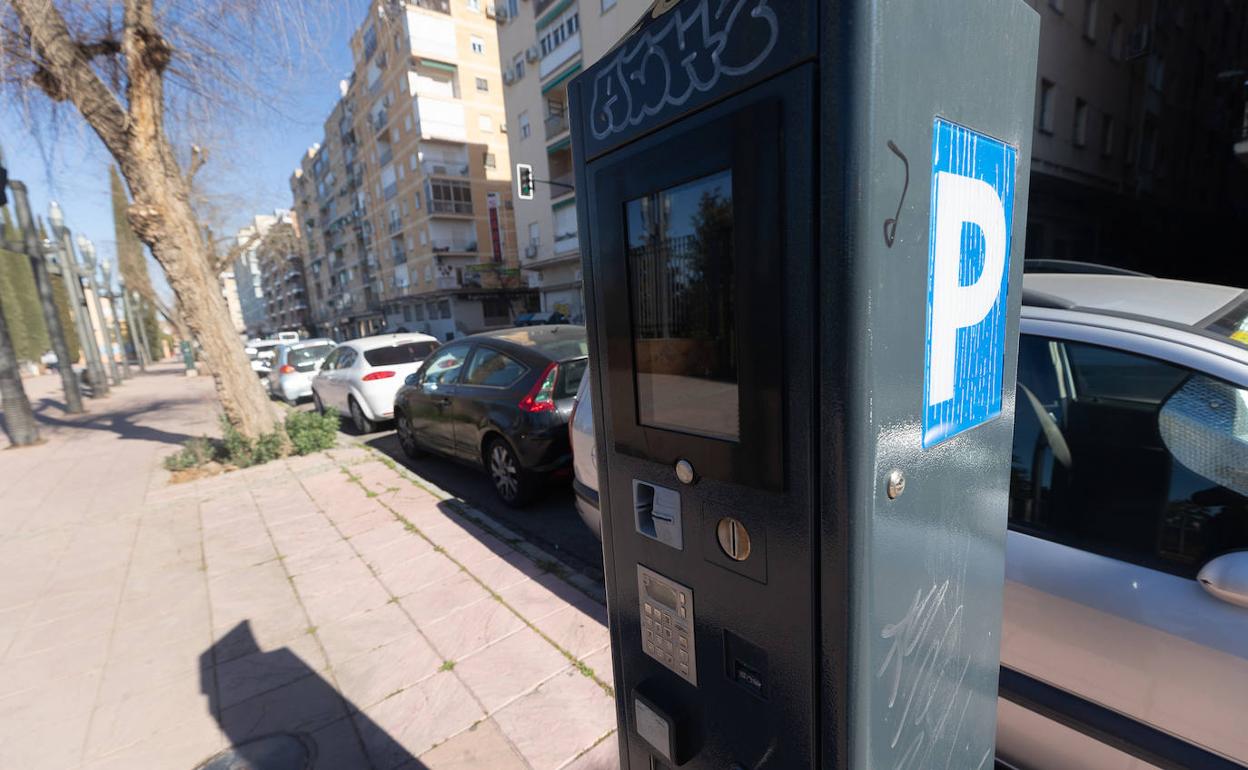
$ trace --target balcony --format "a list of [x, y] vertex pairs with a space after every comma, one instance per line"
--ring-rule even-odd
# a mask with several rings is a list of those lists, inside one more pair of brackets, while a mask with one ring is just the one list
[[389, 201], [397, 195], [397, 183], [385, 186], [383, 189], [383, 194], [384, 200]]
[[546, 140], [550, 141], [569, 130], [569, 123], [566, 111], [561, 111], [547, 116], [545, 122]]
[[558, 200], [575, 192], [575, 176], [573, 172], [569, 172], [553, 176], [550, 181], [551, 201]]
[[579, 30], [569, 36], [542, 58], [539, 64], [539, 77], [544, 78], [553, 73], [564, 64], [580, 53], [581, 49], [581, 38]]
[[470, 165], [465, 161], [440, 161], [429, 160], [421, 162], [422, 168], [427, 176], [435, 176], [468, 178], [470, 175]]
[[430, 240], [432, 252], [436, 254], [447, 253], [474, 253], [478, 251], [478, 244], [476, 240], [472, 240], [453, 238], [434, 238]]
[[421, 8], [449, 15], [451, 14], [450, 0], [408, 0], [408, 4]]
[[437, 288], [442, 290], [463, 288], [463, 283], [461, 278], [456, 275], [437, 277], [436, 282]]
[[465, 215], [469, 216], [473, 215], [473, 206], [471, 201], [456, 201], [436, 199], [430, 199], [428, 202], [428, 208], [430, 213], [436, 215]]
[[378, 161], [380, 166], [385, 166], [391, 162], [393, 158], [393, 153], [391, 147], [387, 144], [379, 153], [379, 157]]
[[422, 95], [417, 95], [412, 102], [416, 113], [417, 132], [422, 139], [437, 139], [456, 142], [467, 141], [466, 119], [463, 104], [458, 100]]
[[399, 233], [402, 229], [402, 223], [401, 219], [390, 219], [387, 224], [387, 228], [388, 234], [393, 235]]

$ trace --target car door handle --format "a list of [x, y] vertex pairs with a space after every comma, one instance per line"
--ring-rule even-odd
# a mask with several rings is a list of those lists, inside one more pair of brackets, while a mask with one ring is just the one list
[[443, 398], [436, 399], [435, 402], [440, 407], [450, 406], [451, 402], [451, 399], [447, 397], [441, 397]]

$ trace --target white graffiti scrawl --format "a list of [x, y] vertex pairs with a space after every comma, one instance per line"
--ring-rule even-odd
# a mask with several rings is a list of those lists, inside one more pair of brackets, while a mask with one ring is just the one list
[[[779, 25], [775, 11], [769, 5], [769, 0], [702, 0], [696, 3], [688, 3], [672, 12], [668, 21], [656, 30], [647, 31], [634, 43], [623, 47], [595, 78], [590, 114], [590, 131], [598, 141], [635, 125], [669, 107], [681, 107], [693, 94], [706, 92], [715, 87], [721, 77], [741, 77], [753, 72], [775, 48], [779, 35]], [[742, 51], [736, 43], [745, 40], [755, 43], [753, 51]]]

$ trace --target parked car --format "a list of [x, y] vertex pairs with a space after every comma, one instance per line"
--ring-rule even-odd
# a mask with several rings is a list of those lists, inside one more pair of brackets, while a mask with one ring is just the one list
[[490, 474], [496, 493], [508, 505], [523, 506], [540, 486], [542, 478], [568, 471], [571, 458], [567, 426], [574, 396], [586, 369], [588, 351], [585, 327], [557, 324], [483, 333], [447, 342], [397, 393], [395, 405], [396, 428], [403, 450], [413, 458], [428, 450], [482, 467]]
[[[1248, 765], [1248, 570], [1248, 293], [1240, 289], [1122, 274], [1088, 274], [1064, 264], [1061, 274], [1027, 274], [1024, 283], [1007, 547], [997, 748], [1002, 765], [1020, 768], [1126, 769], [1146, 766], [1120, 748], [1146, 744], [1180, 758], [1164, 766], [1207, 767], [1224, 758]], [[571, 425], [577, 507], [589, 527], [601, 536], [591, 398], [587, 379], [580, 390]], [[1071, 718], [1109, 737], [1104, 743], [1060, 722]], [[1017, 703], [1040, 698], [1047, 715]]]
[[337, 344], [332, 339], [318, 338], [277, 345], [267, 380], [270, 394], [292, 404], [302, 399], [312, 397], [312, 381], [324, 360]]
[[557, 311], [541, 311], [518, 314], [515, 320], [515, 326], [520, 327], [531, 326], [562, 324], [569, 324], [570, 320], [562, 313]]
[[272, 367], [272, 362], [275, 352], [275, 348], [281, 343], [277, 340], [253, 339], [246, 342], [245, 351], [248, 356], [252, 370], [260, 377], [267, 377]]
[[408, 376], [416, 371], [425, 359], [439, 347], [436, 338], [417, 333], [370, 336], [342, 343], [326, 357], [312, 382], [313, 399], [317, 410], [323, 412], [326, 407], [332, 407], [349, 416], [355, 429], [362, 434], [375, 431], [377, 423], [392, 419], [396, 392]]
[[300, 341], [300, 334], [295, 331], [282, 331], [277, 334], [276, 338], [279, 342], [286, 343], [292, 343]]

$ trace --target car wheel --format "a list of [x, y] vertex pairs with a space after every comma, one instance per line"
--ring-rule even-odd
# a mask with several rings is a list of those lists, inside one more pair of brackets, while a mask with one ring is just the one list
[[353, 397], [349, 399], [349, 409], [353, 425], [359, 434], [366, 434], [374, 432], [376, 430], [374, 422], [365, 416], [357, 401]]
[[418, 443], [415, 434], [406, 415], [397, 412], [395, 422], [396, 432], [401, 448], [406, 456], [411, 459], [417, 459], [425, 455]]
[[521, 465], [514, 452], [506, 441], [496, 438], [491, 441], [486, 453], [487, 469], [490, 474], [496, 493], [508, 506], [519, 507], [526, 503], [531, 496], [533, 484], [530, 475]]

